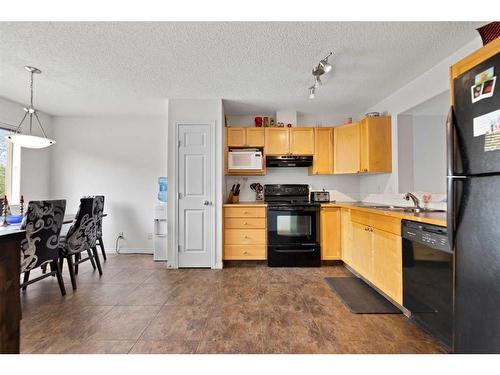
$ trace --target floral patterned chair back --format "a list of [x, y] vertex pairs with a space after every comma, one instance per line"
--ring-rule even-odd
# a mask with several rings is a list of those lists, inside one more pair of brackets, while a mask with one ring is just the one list
[[96, 226], [94, 217], [94, 213], [96, 202], [96, 198], [91, 197], [80, 198], [80, 206], [75, 218], [67, 234], [62, 251], [66, 254], [74, 254], [89, 250], [95, 246], [96, 242]]
[[96, 234], [97, 238], [102, 238], [102, 225], [103, 217], [104, 205], [104, 201], [105, 197], [101, 195], [97, 196], [93, 196], [96, 201], [94, 213], [94, 217], [96, 222]]
[[30, 201], [28, 204], [27, 212], [22, 224], [21, 228], [26, 230], [26, 236], [21, 243], [21, 273], [31, 270], [58, 259], [59, 257], [59, 237], [65, 213], [66, 204], [66, 200], [45, 200], [43, 201]]

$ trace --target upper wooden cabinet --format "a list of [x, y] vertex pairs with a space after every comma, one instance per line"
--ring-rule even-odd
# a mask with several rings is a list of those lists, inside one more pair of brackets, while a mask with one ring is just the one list
[[264, 128], [227, 128], [227, 143], [228, 147], [264, 147]]
[[265, 151], [266, 155], [285, 155], [289, 153], [289, 129], [285, 128], [265, 128]]
[[266, 155], [314, 155], [314, 128], [265, 128], [265, 151]]
[[314, 128], [314, 156], [312, 170], [312, 174], [316, 174], [320, 175], [325, 174], [334, 174], [334, 157], [333, 153], [334, 147], [333, 143], [334, 135], [334, 128]]
[[315, 147], [315, 137], [314, 128], [290, 128], [290, 148], [289, 153], [293, 155], [313, 155]]
[[255, 147], [264, 147], [265, 145], [265, 133], [263, 128], [247, 128], [246, 131], [246, 146]]
[[335, 128], [334, 137], [334, 173], [390, 173], [392, 169], [391, 117], [368, 117], [359, 122], [345, 125]]
[[369, 117], [364, 119], [360, 123], [360, 146], [361, 150], [360, 167], [360, 172], [385, 172], [390, 173], [392, 170], [392, 154], [391, 131], [391, 121], [390, 117]]
[[334, 173], [342, 174], [343, 173], [360, 173], [360, 127], [359, 123], [349, 124], [334, 128]]
[[245, 146], [246, 136], [246, 129], [244, 128], [227, 128], [227, 145], [230, 147], [243, 147]]

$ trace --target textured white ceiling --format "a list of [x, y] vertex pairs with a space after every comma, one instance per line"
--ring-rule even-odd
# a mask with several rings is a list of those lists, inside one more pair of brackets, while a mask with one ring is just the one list
[[[35, 104], [42, 110], [54, 115], [149, 114], [163, 113], [165, 109], [163, 98], [224, 98], [227, 113], [243, 114], [289, 108], [308, 113], [314, 112], [353, 114], [363, 111], [475, 38], [478, 22], [435, 22], [393, 23], [386, 22], [266, 23], [52, 23], [5, 23], [0, 23], [0, 96], [19, 102], [27, 101], [28, 75], [22, 67], [27, 64], [40, 68], [44, 73], [35, 80]], [[310, 69], [330, 50], [334, 51], [332, 72], [326, 76], [315, 100], [309, 100], [307, 88], [312, 84]]]

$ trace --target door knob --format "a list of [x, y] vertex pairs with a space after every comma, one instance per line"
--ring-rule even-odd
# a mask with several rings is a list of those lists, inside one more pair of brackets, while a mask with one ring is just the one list
[[210, 202], [211, 201], [205, 200], [203, 204], [206, 206], [210, 205], [212, 203]]

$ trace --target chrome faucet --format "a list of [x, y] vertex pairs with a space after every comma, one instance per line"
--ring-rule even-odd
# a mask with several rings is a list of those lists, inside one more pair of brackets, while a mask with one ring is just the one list
[[404, 199], [408, 201], [411, 199], [412, 200], [414, 204], [416, 209], [420, 210], [421, 209], [420, 204], [420, 202], [418, 198], [413, 194], [409, 192], [405, 194]]

